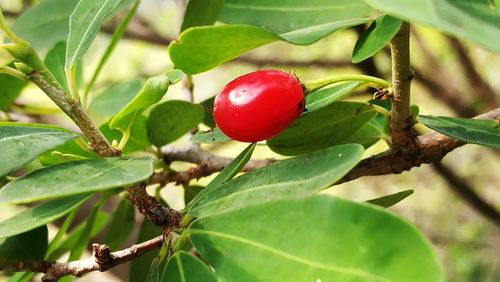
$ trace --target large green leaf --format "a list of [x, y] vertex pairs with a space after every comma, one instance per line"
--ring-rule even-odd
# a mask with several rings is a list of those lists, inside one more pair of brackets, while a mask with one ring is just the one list
[[0, 261], [2, 258], [31, 261], [43, 260], [48, 247], [48, 230], [46, 224], [26, 232], [10, 237], [4, 239], [0, 239]]
[[224, 212], [263, 202], [284, 199], [304, 197], [311, 195], [333, 184], [353, 168], [360, 160], [364, 150], [362, 146], [354, 144], [347, 144], [333, 147], [297, 157], [276, 162], [265, 167], [252, 171], [227, 182], [207, 193], [192, 205], [192, 208], [187, 212], [196, 217], [201, 217], [216, 213]]
[[405, 0], [366, 0], [366, 2], [382, 12], [413, 22], [429, 25], [456, 36], [473, 41], [491, 49], [496, 51], [500, 51], [500, 10], [489, 1], [485, 0], [423, 0], [419, 1]]
[[0, 74], [0, 86], [1, 84], [0, 93], [0, 110], [5, 110], [9, 108], [15, 100], [20, 94], [22, 90], [27, 84], [27, 82], [6, 74]]
[[17, 179], [4, 186], [0, 191], [0, 202], [19, 203], [26, 203], [45, 199], [105, 190], [130, 184], [143, 180], [150, 176], [153, 172], [152, 159], [130, 159], [108, 158], [106, 159], [91, 159], [64, 163], [49, 167], [40, 169], [25, 176]]
[[377, 113], [369, 104], [354, 102], [335, 102], [321, 109], [307, 113], [299, 118], [280, 134], [268, 140], [267, 144], [271, 150], [284, 155], [297, 155], [328, 147], [339, 144], [345, 144], [344, 140], [353, 134], [360, 128], [372, 119]]
[[500, 147], [500, 124], [498, 120], [486, 120], [462, 118], [457, 118], [434, 116], [419, 115], [417, 120], [430, 128], [431, 128], [443, 134], [462, 141], [464, 142], [493, 147]]
[[348, 81], [334, 84], [330, 87], [323, 88], [319, 90], [315, 91], [311, 93], [306, 96], [306, 107], [307, 111], [314, 111], [323, 108], [328, 105], [332, 103], [341, 99], [352, 92], [356, 88], [363, 84], [363, 82], [357, 81]]
[[189, 0], [183, 19], [183, 22], [181, 28], [181, 32], [190, 27], [208, 25], [214, 24], [218, 17], [223, 6], [224, 0]]
[[90, 46], [99, 31], [104, 20], [113, 13], [120, 7], [120, 3], [128, 0], [105, 0], [101, 1], [87, 0], [80, 0], [70, 17], [69, 24], [69, 31], [67, 43], [66, 60], [65, 68], [69, 69], [77, 63]]
[[371, 8], [361, 0], [338, 0], [334, 1], [326, 0], [312, 0], [307, 1], [299, 0], [275, 0], [271, 1], [261, 0], [249, 0], [245, 1], [233, 0], [225, 0], [224, 5], [219, 20], [231, 24], [249, 24], [265, 28], [278, 34], [317, 25], [349, 19], [365, 17], [370, 12]]
[[105, 90], [95, 98], [92, 101], [89, 106], [89, 112], [100, 117], [110, 117], [116, 114], [132, 100], [139, 92], [144, 84], [144, 80], [140, 78], [124, 82], [113, 85]]
[[75, 138], [77, 135], [65, 129], [49, 126], [43, 126], [34, 124], [9, 123], [0, 123], [0, 157], [0, 176], [7, 174], [13, 169], [18, 168], [34, 159], [39, 155], [46, 151], [64, 143], [71, 139]]
[[90, 196], [86, 195], [78, 195], [75, 196], [54, 200], [39, 204], [15, 215], [0, 223], [0, 237], [7, 237], [22, 233], [44, 225], [53, 221], [61, 217], [80, 205], [82, 203]]
[[193, 281], [213, 282], [217, 282], [217, 279], [212, 270], [202, 261], [200, 259], [189, 253], [184, 251], [181, 251], [174, 254], [169, 260], [164, 270], [161, 281], [164, 282], [189, 282]]
[[336, 31], [349, 27], [365, 23], [370, 20], [365, 18], [356, 18], [328, 23], [304, 28], [277, 35], [269, 31], [258, 27], [247, 25], [226, 25], [195, 27], [188, 29], [181, 33], [177, 41], [170, 44], [169, 49], [170, 56], [176, 67], [189, 74], [194, 74], [206, 71], [223, 63], [231, 60], [248, 51], [273, 42], [281, 40], [294, 44], [303, 45], [311, 44], [328, 35]]
[[388, 281], [437, 282], [444, 281], [444, 273], [437, 256], [428, 240], [414, 226], [395, 215], [380, 208], [339, 199], [326, 195], [318, 195], [311, 198], [292, 200], [275, 201], [219, 214], [196, 220], [186, 232], [198, 252], [212, 266], [219, 281]]
[[77, 0], [45, 0], [31, 7], [19, 16], [15, 21], [12, 26], [14, 32], [30, 42], [36, 50], [49, 48], [59, 41], [66, 41], [69, 30], [69, 18], [79, 1]]
[[341, 141], [343, 143], [357, 143], [362, 145], [366, 148], [370, 147], [377, 142], [382, 139], [387, 141], [390, 140], [389, 123], [388, 117], [378, 112], [372, 119], [356, 131], [351, 135]]
[[180, 138], [201, 123], [205, 115], [203, 108], [200, 104], [193, 104], [185, 101], [173, 100], [157, 105], [150, 113], [147, 123], [148, 138], [151, 143], [159, 147], [170, 143]]
[[243, 168], [250, 159], [256, 146], [256, 143], [252, 143], [227, 165], [202, 191], [198, 193], [196, 197], [189, 202], [188, 208], [192, 207], [195, 203], [224, 183], [234, 178]]
[[136, 116], [139, 115], [150, 106], [160, 101], [167, 91], [169, 86], [179, 81], [182, 77], [182, 72], [176, 69], [169, 71], [162, 75], [150, 78], [146, 81], [139, 93], [124, 107], [112, 118], [109, 124], [110, 128], [114, 129], [118, 129], [125, 132], [133, 121]]
[[387, 45], [400, 29], [402, 22], [400, 19], [396, 18], [387, 15], [383, 15], [373, 21], [367, 30], [361, 35], [357, 41], [353, 51], [352, 58], [352, 63], [358, 63], [372, 56]]

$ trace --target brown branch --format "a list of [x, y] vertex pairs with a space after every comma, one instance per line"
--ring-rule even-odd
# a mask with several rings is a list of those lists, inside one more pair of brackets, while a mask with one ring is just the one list
[[461, 67], [464, 72], [465, 77], [469, 85], [470, 90], [474, 93], [480, 97], [483, 102], [485, 109], [490, 110], [498, 107], [498, 101], [496, 95], [494, 91], [490, 86], [482, 77], [477, 71], [474, 64], [465, 48], [458, 39], [448, 36], [447, 35], [448, 42], [455, 52]]
[[[465, 144], [464, 142], [446, 136], [438, 133], [431, 133], [416, 137], [416, 154], [410, 153], [411, 157], [408, 155], [404, 155], [404, 151], [399, 152], [390, 150], [363, 160], [352, 170], [337, 183], [338, 184], [356, 179], [363, 176], [368, 176], [392, 174], [398, 174], [402, 172], [425, 163], [431, 163], [439, 161], [447, 154], [457, 148]], [[500, 120], [500, 108], [476, 117], [478, 119], [493, 119]]]
[[392, 69], [392, 83], [393, 87], [392, 106], [390, 121], [391, 135], [392, 141], [391, 150], [396, 151], [403, 151], [403, 156], [411, 156], [410, 152], [414, 153], [416, 149], [414, 140], [415, 134], [412, 130], [413, 124], [413, 118], [410, 109], [410, 85], [413, 74], [410, 64], [410, 57], [409, 40], [410, 28], [409, 24], [404, 22], [399, 31], [390, 42]]
[[114, 252], [111, 252], [108, 245], [92, 244], [92, 257], [75, 261], [63, 263], [64, 262], [53, 262], [47, 261], [33, 262], [11, 261], [0, 261], [0, 270], [18, 271], [37, 272], [45, 273], [41, 280], [47, 282], [52, 281], [56, 281], [62, 277], [67, 275], [80, 276], [89, 272], [95, 271], [99, 271], [103, 272], [115, 266], [126, 262], [147, 252], [158, 248], [162, 246], [164, 239], [163, 235], [141, 243], [132, 246], [126, 249]]
[[[190, 163], [197, 164], [197, 166], [181, 172], [171, 171], [163, 171], [153, 174], [150, 179], [150, 184], [159, 184], [164, 185], [171, 182], [186, 184], [193, 179], [198, 179], [222, 170], [233, 160], [230, 158], [219, 157], [204, 150], [198, 145], [194, 144], [186, 148], [178, 148], [169, 146], [162, 148], [162, 152], [164, 161], [169, 164], [175, 161], [189, 162]], [[274, 159], [266, 159], [262, 160], [251, 160], [243, 167], [242, 171], [246, 172], [263, 167], [275, 161]]]
[[432, 164], [435, 171], [448, 183], [451, 190], [452, 190], [460, 197], [466, 202], [474, 209], [482, 215], [490, 220], [495, 224], [500, 226], [500, 212], [496, 210], [496, 209], [474, 192], [474, 189], [468, 184], [467, 180], [462, 178], [457, 175], [449, 168], [440, 162], [436, 162]]

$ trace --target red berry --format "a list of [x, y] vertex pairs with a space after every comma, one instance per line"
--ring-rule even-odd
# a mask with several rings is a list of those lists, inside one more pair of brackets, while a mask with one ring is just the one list
[[273, 70], [262, 70], [243, 75], [228, 83], [221, 92], [216, 97], [214, 103], [214, 119], [221, 131], [228, 136], [235, 140], [245, 142], [255, 142], [271, 138], [281, 132], [300, 116], [304, 109], [304, 94], [301, 85], [294, 76], [284, 72]]

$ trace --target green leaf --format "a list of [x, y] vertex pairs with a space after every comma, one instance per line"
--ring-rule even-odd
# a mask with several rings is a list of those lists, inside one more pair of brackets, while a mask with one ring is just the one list
[[0, 239], [0, 261], [5, 258], [10, 259], [33, 261], [39, 260], [43, 260], [48, 247], [48, 230], [46, 224], [26, 232], [10, 237], [4, 239]]
[[358, 63], [366, 59], [371, 57], [387, 45], [400, 29], [402, 22], [400, 19], [386, 15], [382, 15], [372, 22], [368, 29], [363, 32], [357, 41], [354, 48], [352, 56], [352, 63]]
[[413, 22], [428, 25], [454, 35], [458, 37], [470, 40], [493, 50], [500, 51], [500, 14], [498, 8], [496, 9], [492, 6], [490, 1], [478, 0], [459, 1], [453, 0], [424, 0], [420, 1], [398, 0], [366, 0], [366, 2], [382, 12]]
[[0, 92], [0, 110], [4, 110], [8, 109], [21, 93], [21, 92], [27, 84], [27, 82], [16, 78], [6, 74], [0, 74], [0, 86], [1, 84]]
[[252, 143], [244, 150], [225, 167], [202, 191], [203, 192], [198, 193], [196, 197], [190, 203], [189, 208], [193, 206], [197, 202], [215, 189], [216, 189], [221, 185], [235, 177], [237, 173], [239, 173], [250, 159], [253, 153], [257, 143]]
[[360, 128], [372, 119], [377, 113], [369, 104], [354, 102], [335, 102], [319, 110], [307, 113], [302, 116], [281, 133], [271, 139], [267, 140], [267, 144], [271, 150], [283, 155], [297, 155], [325, 148], [339, 144], [344, 144], [343, 140], [355, 133]]
[[190, 138], [190, 141], [194, 143], [215, 143], [226, 142], [232, 140], [232, 139], [227, 136], [222, 132], [221, 132], [219, 128], [213, 128], [209, 130], [204, 132], [200, 131], [198, 132]]
[[184, 16], [183, 22], [181, 28], [181, 32], [190, 27], [199, 26], [210, 25], [214, 24], [218, 17], [223, 6], [224, 0], [189, 0]]
[[135, 209], [133, 205], [132, 206], [128, 200], [122, 199], [117, 206], [114, 211], [111, 218], [111, 222], [108, 224], [109, 228], [103, 240], [103, 242], [109, 246], [113, 250], [117, 250], [127, 239], [132, 232], [134, 228], [135, 220]]
[[[58, 42], [53, 48], [49, 50], [44, 60], [44, 62], [47, 67], [52, 73], [61, 86], [69, 93], [69, 90], [66, 78], [65, 69], [64, 71], [66, 48], [66, 42]], [[83, 77], [83, 70], [81, 64], [77, 64], [77, 72], [76, 76], [78, 81], [77, 80], [77, 85], [80, 85]]]
[[70, 17], [69, 24], [68, 44], [67, 46], [66, 53], [65, 68], [69, 69], [77, 63], [90, 46], [99, 31], [104, 20], [122, 6], [118, 5], [125, 0], [106, 0], [102, 1], [86, 0], [80, 0]]
[[188, 29], [180, 34], [179, 38], [169, 45], [169, 54], [176, 67], [188, 74], [192, 74], [201, 73], [233, 59], [248, 51], [267, 44], [280, 40], [286, 41], [293, 44], [304, 45], [311, 44], [325, 36], [342, 29], [367, 22], [370, 19], [351, 19], [347, 20], [329, 23], [305, 28], [292, 31], [278, 35], [264, 29], [258, 27], [246, 25], [226, 25], [195, 27]]
[[184, 186], [184, 201], [186, 205], [190, 204], [191, 202], [195, 197], [197, 195], [205, 188], [203, 186], [195, 185], [190, 185], [188, 186]]
[[215, 96], [212, 97], [207, 99], [202, 102], [201, 103], [205, 110], [203, 123], [209, 127], [212, 128], [216, 127], [216, 124], [213, 115], [213, 111]]
[[366, 202], [368, 203], [376, 205], [387, 208], [392, 206], [396, 204], [414, 193], [414, 191], [412, 190], [406, 190], [399, 192], [381, 197], [375, 199], [369, 200]]
[[219, 281], [391, 281], [434, 282], [444, 281], [444, 272], [436, 254], [428, 240], [414, 226], [397, 216], [383, 209], [339, 199], [326, 195], [318, 195], [310, 198], [291, 200], [275, 201], [218, 214], [196, 220], [186, 232], [195, 248], [213, 268]]
[[148, 137], [150, 142], [158, 147], [171, 143], [183, 136], [202, 122], [204, 115], [204, 110], [200, 104], [193, 104], [185, 101], [173, 100], [157, 105], [150, 113], [147, 123]]
[[389, 121], [387, 117], [380, 113], [377, 113], [371, 120], [356, 131], [351, 135], [342, 141], [342, 143], [356, 143], [360, 144], [366, 148], [370, 147], [381, 139], [390, 140]]
[[69, 18], [79, 1], [77, 0], [45, 0], [36, 5], [30, 7], [16, 19], [12, 26], [14, 32], [31, 43], [36, 50], [51, 48], [55, 43], [62, 41], [66, 41], [69, 31]]
[[141, 89], [145, 81], [141, 78], [130, 80], [130, 81], [123, 82], [113, 85], [105, 90], [95, 98], [92, 101], [89, 106], [89, 112], [93, 115], [97, 115], [100, 117], [104, 117], [108, 118], [116, 114], [123, 108], [138, 94]]
[[372, 9], [361, 0], [338, 0], [334, 1], [326, 0], [315, 0], [311, 1], [293, 0], [276, 0], [272, 1], [252, 0], [243, 1], [233, 0], [225, 0], [222, 12], [219, 19], [223, 22], [233, 24], [248, 24], [258, 26], [274, 32], [278, 34], [308, 27], [349, 19], [365, 17]]
[[[216, 213], [225, 212], [260, 203], [274, 200], [306, 197], [332, 185], [353, 168], [360, 160], [364, 150], [362, 146], [354, 144], [348, 144], [333, 147], [323, 150], [273, 163], [265, 167], [252, 171], [227, 182], [206, 194], [193, 204], [192, 208], [187, 212], [195, 217], [201, 217]], [[304, 164], [307, 164], [307, 169], [304, 169]]]
[[[151, 265], [156, 256], [155, 252], [148, 252], [134, 259], [131, 264], [129, 278], [129, 282], [144, 282], [146, 279]], [[145, 241], [149, 240], [157, 236], [161, 235], [161, 229], [154, 225], [148, 220], [143, 220], [136, 243], [141, 243]]]
[[80, 195], [49, 201], [35, 206], [17, 214], [0, 223], [0, 237], [7, 237], [15, 235], [37, 228], [53, 221], [65, 215], [85, 201], [90, 196], [86, 194], [87, 195]]
[[154, 258], [151, 264], [145, 280], [143, 281], [148, 282], [159, 282], [160, 280], [160, 262], [157, 256], [156, 258]]
[[[73, 139], [42, 154], [38, 158], [43, 166], [50, 166], [64, 162], [84, 159], [99, 158], [99, 157], [95, 152], [82, 148], [78, 142], [84, 142], [85, 138], [79, 137], [77, 139]], [[77, 141], [80, 138], [82, 140]]]
[[218, 281], [212, 270], [202, 261], [196, 257], [184, 251], [181, 251], [174, 254], [169, 260], [164, 270], [161, 281], [164, 282], [188, 282], [193, 281], [214, 282]]
[[146, 109], [150, 106], [160, 101], [167, 91], [169, 86], [179, 81], [182, 77], [182, 72], [178, 70], [174, 69], [162, 75], [150, 78], [146, 82], [138, 94], [112, 118], [109, 124], [111, 129], [118, 129], [125, 132], [136, 116], [141, 114]]
[[194, 27], [182, 32], [177, 40], [169, 45], [169, 54], [176, 67], [188, 74], [196, 74], [210, 69], [224, 62], [231, 60], [248, 51], [266, 44], [279, 40], [279, 37], [263, 29], [254, 26], [224, 25], [222, 26], [212, 26]]
[[341, 99], [354, 91], [358, 87], [363, 84], [363, 82], [357, 81], [349, 81], [337, 83], [330, 87], [320, 89], [311, 93], [306, 96], [306, 108], [309, 112], [321, 109], [330, 104]]
[[13, 169], [18, 168], [31, 161], [44, 152], [66, 142], [71, 139], [77, 137], [77, 135], [65, 129], [59, 128], [52, 126], [45, 126], [34, 124], [11, 123], [7, 122], [0, 122], [0, 157], [0, 176], [7, 174]]
[[462, 118], [457, 118], [434, 116], [419, 115], [417, 119], [426, 126], [443, 134], [467, 143], [471, 143], [491, 147], [500, 147], [500, 130], [499, 121], [495, 120], [486, 120]]
[[130, 159], [108, 158], [106, 159], [93, 159], [78, 161], [64, 163], [49, 167], [40, 169], [13, 181], [4, 186], [0, 191], [0, 202], [17, 203], [24, 203], [65, 196], [105, 190], [130, 184], [146, 179], [153, 173], [152, 159]]
[[[126, 154], [143, 150], [151, 145], [147, 137], [147, 129], [146, 127], [148, 118], [143, 114], [136, 116], [132, 123], [130, 131], [130, 136], [128, 141], [124, 148], [123, 147], [122, 153]], [[120, 130], [114, 129], [109, 129], [109, 123], [105, 123], [99, 128], [106, 138], [111, 142], [114, 140], [118, 141], [122, 139], [123, 134]]]

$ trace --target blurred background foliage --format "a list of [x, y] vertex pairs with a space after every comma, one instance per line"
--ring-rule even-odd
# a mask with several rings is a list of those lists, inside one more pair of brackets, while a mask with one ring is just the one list
[[[500, 176], [498, 172], [500, 154], [496, 151], [475, 145], [468, 145], [447, 155], [443, 162], [453, 175], [445, 177], [429, 164], [402, 174], [360, 178], [325, 191], [339, 196], [361, 201], [407, 189], [414, 189], [415, 193], [391, 209], [413, 222], [429, 237], [438, 250], [447, 272], [448, 281], [500, 281], [500, 238], [499, 227], [476, 211], [456, 193], [456, 182], [473, 190], [494, 207], [500, 209]], [[412, 26], [411, 43], [411, 60], [416, 74], [412, 84], [412, 104], [419, 105], [420, 113], [451, 116], [470, 117], [497, 107], [500, 99], [500, 55], [488, 51], [468, 42], [460, 41], [424, 26]], [[201, 102], [213, 96], [228, 82], [240, 75], [257, 69], [274, 68], [295, 73], [302, 79], [314, 79], [333, 74], [362, 73], [390, 79], [390, 56], [387, 49], [381, 51], [374, 58], [358, 64], [350, 63], [352, 49], [361, 30], [353, 28], [339, 32], [310, 46], [296, 46], [278, 42], [254, 50], [239, 58], [207, 72], [194, 76], [194, 102]], [[168, 58], [167, 47], [169, 42], [177, 37], [182, 21], [183, 12], [186, 4], [184, 0], [143, 0], [135, 18], [105, 67], [90, 97], [96, 97], [113, 84], [141, 77], [145, 78], [162, 73], [174, 66]], [[0, 111], [0, 120], [12, 119], [60, 124], [74, 129], [74, 125], [58, 111], [56, 106], [33, 85], [28, 85], [10, 108]], [[84, 58], [84, 78], [88, 81], [110, 39], [110, 35], [123, 15], [119, 15], [107, 24]], [[15, 0], [1, 0], [0, 5], [11, 23], [25, 9], [39, 1]], [[184, 204], [183, 188], [170, 184], [161, 192], [165, 199], [173, 208], [182, 208]], [[233, 157], [247, 145], [232, 141], [228, 143], [203, 146], [218, 155]], [[126, 280], [129, 265], [124, 265], [105, 274], [94, 272], [83, 279], [96, 282], [105, 275], [106, 281]], [[165, 99], [190, 100], [190, 94], [183, 82], [171, 87]], [[257, 158], [282, 157], [259, 145], [253, 157]], [[0, 220], [7, 218], [20, 207], [3, 205]], [[386, 150], [387, 145], [381, 141], [367, 151], [367, 156]], [[372, 94], [363, 89], [347, 99], [368, 100]], [[8, 64], [10, 59], [7, 53], [0, 52], [0, 65]], [[181, 138], [173, 146], [185, 146], [188, 142], [188, 138]], [[212, 178], [206, 177], [190, 184], [205, 184]], [[177, 162], [174, 168], [185, 169], [191, 165]], [[94, 116], [99, 125], [107, 120]], [[136, 232], [128, 239], [135, 242]], [[54, 233], [54, 227], [48, 230], [51, 237]], [[5, 95], [0, 84], [0, 95]], [[43, 56], [48, 50], [39, 50]]]

